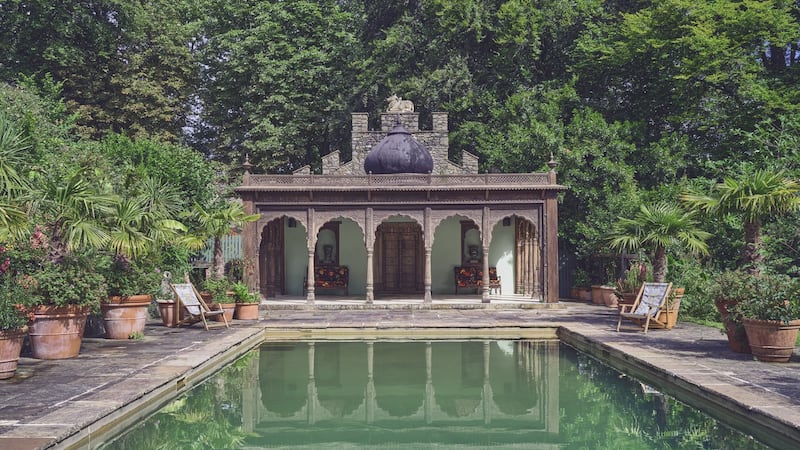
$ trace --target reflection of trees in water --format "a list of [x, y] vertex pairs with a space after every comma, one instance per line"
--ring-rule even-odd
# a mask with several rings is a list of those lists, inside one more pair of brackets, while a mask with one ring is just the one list
[[353, 413], [360, 406], [364, 403], [364, 392], [367, 381], [367, 364], [366, 347], [364, 343], [352, 342], [345, 343], [331, 342], [317, 342], [314, 354], [314, 369], [318, 398], [321, 405], [335, 417], [343, 417]]
[[700, 411], [652, 389], [593, 358], [563, 345], [562, 356], [574, 364], [563, 364], [560, 378], [561, 436], [568, 438], [571, 448], [738, 448], [758, 449], [766, 447], [747, 436], [724, 425]]
[[307, 352], [308, 344], [302, 343], [284, 345], [262, 345], [259, 366], [259, 376], [261, 391], [262, 403], [266, 409], [284, 417], [292, 416], [303, 408], [307, 401], [307, 385], [309, 378], [309, 369]]
[[536, 354], [539, 349], [535, 342], [525, 341], [496, 341], [491, 343], [490, 358], [490, 381], [492, 389], [493, 399], [501, 412], [511, 415], [525, 415], [537, 406], [544, 387], [544, 374], [541, 365], [533, 367], [525, 362], [530, 358], [536, 358]]
[[423, 407], [425, 391], [426, 375], [425, 344], [420, 342], [380, 342], [374, 344], [374, 377], [376, 389], [376, 400], [379, 407], [395, 417], [403, 417], [411, 415], [418, 411]]
[[186, 394], [174, 400], [155, 414], [104, 448], [109, 450], [118, 449], [144, 449], [181, 450], [190, 448], [213, 449], [237, 448], [243, 445], [246, 433], [242, 432], [241, 389], [243, 381], [243, 371], [247, 366], [249, 357], [245, 356], [219, 373], [213, 378], [194, 388]]
[[468, 341], [459, 343], [447, 342], [432, 343], [432, 380], [435, 391], [435, 400], [440, 409], [451, 417], [464, 417], [474, 413], [481, 404], [484, 369], [483, 352], [483, 341]]

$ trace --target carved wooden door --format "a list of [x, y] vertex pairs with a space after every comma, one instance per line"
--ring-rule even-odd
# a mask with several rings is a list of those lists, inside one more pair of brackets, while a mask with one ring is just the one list
[[421, 229], [418, 224], [406, 223], [387, 223], [381, 225], [381, 256], [379, 260], [380, 265], [378, 269], [382, 281], [381, 291], [388, 293], [416, 293], [422, 291], [422, 240]]

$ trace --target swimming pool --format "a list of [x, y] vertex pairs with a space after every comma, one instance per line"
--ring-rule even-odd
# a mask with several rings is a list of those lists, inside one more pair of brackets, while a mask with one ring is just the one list
[[495, 339], [437, 340], [367, 339], [269, 342], [250, 352], [186, 394], [179, 397], [107, 445], [110, 449], [147, 448], [347, 448], [370, 447], [393, 448], [469, 447], [546, 448], [768, 448], [747, 434], [737, 432], [707, 415], [556, 340]]

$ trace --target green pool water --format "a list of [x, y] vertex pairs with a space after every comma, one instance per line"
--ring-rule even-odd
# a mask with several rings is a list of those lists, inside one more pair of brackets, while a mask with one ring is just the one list
[[105, 446], [110, 449], [341, 448], [469, 448], [602, 449], [667, 449], [674, 448], [755, 449], [768, 447], [692, 408], [557, 341], [507, 340], [473, 340], [465, 341], [422, 341], [294, 342], [264, 344]]

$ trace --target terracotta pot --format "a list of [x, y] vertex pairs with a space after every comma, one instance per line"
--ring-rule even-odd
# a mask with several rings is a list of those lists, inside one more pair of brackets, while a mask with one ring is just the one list
[[795, 343], [800, 327], [800, 320], [791, 320], [787, 326], [784, 321], [762, 320], [743, 318], [743, 323], [752, 352], [756, 359], [765, 362], [788, 362], [792, 355]]
[[572, 287], [570, 290], [570, 298], [575, 299], [580, 299], [580, 288], [576, 287]]
[[633, 305], [638, 294], [637, 292], [623, 292], [622, 294], [622, 298], [618, 298], [618, 306], [627, 305]]
[[236, 303], [235, 306], [234, 318], [240, 320], [258, 320], [259, 316], [259, 303]]
[[601, 305], [605, 305], [603, 294], [603, 286], [599, 285], [591, 285], [591, 300], [593, 304]]
[[615, 288], [609, 288], [603, 291], [603, 297], [604, 303], [607, 307], [616, 308], [618, 307], [618, 298], [615, 292]]
[[27, 326], [20, 329], [8, 330], [0, 330], [0, 380], [11, 378], [15, 375], [19, 359], [24, 338], [28, 331]]
[[29, 334], [32, 357], [39, 359], [62, 359], [75, 357], [79, 353], [89, 308], [89, 306], [73, 305], [60, 306], [46, 305], [39, 305], [34, 310], [35, 319], [30, 327]]
[[148, 316], [148, 308], [152, 299], [151, 295], [136, 295], [132, 296], [111, 296], [108, 301], [101, 304], [101, 311], [104, 323], [106, 339], [128, 339], [135, 334], [143, 334]]
[[741, 322], [734, 320], [733, 313], [729, 310], [739, 302], [735, 300], [721, 299], [715, 299], [715, 306], [720, 314], [728, 341], [728, 345], [731, 350], [735, 352], [748, 354], [752, 353], [745, 330]]
[[609, 286], [597, 285], [592, 285], [591, 288], [591, 293], [592, 301], [594, 304], [610, 306], [616, 307], [616, 298], [614, 294], [614, 288]]
[[[224, 312], [224, 316], [226, 321], [230, 322], [233, 320], [233, 316], [235, 311], [236, 303], [226, 303], [218, 304], [214, 303], [209, 305], [210, 309], [213, 310], [219, 309], [217, 305], [221, 306]], [[221, 315], [214, 316], [214, 320], [221, 322], [223, 322], [223, 319]]]
[[179, 321], [183, 319], [184, 317], [183, 309], [177, 311], [178, 307], [177, 302], [174, 300], [157, 299], [158, 308], [163, 324], [168, 327], [175, 327]]
[[583, 288], [579, 288], [579, 299], [583, 301], [587, 301], [591, 302], [592, 300], [592, 292], [591, 288], [585, 287], [581, 287]]

